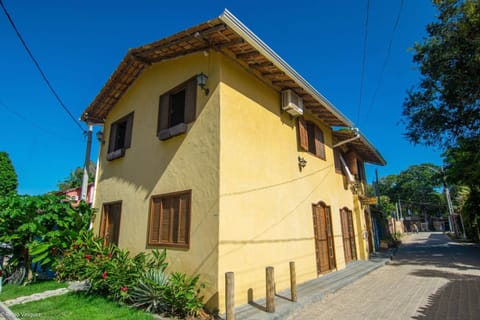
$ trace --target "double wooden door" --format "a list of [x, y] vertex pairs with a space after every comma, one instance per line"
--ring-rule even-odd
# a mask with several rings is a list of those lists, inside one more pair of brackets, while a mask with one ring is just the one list
[[316, 251], [317, 273], [320, 274], [335, 269], [336, 267], [334, 244], [332, 225], [330, 208], [321, 202], [320, 204], [313, 205], [313, 219], [314, 225], [315, 247]]
[[343, 243], [345, 256], [345, 262], [348, 263], [352, 261], [357, 259], [355, 241], [355, 236], [353, 224], [353, 220], [352, 211], [345, 208], [340, 210]]

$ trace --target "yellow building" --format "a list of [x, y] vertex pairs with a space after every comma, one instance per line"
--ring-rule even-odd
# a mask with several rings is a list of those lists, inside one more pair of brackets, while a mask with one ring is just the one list
[[367, 259], [372, 249], [369, 210], [363, 198], [365, 180], [364, 162], [385, 165], [384, 159], [348, 119], [283, 60], [229, 12], [225, 11], [221, 16], [156, 42], [130, 50], [98, 95], [82, 115], [84, 122], [104, 125], [104, 140], [100, 147], [94, 206], [100, 210], [93, 226], [97, 233], [133, 253], [166, 247], [170, 270], [199, 275], [208, 285], [205, 294], [210, 306], [217, 306], [223, 313], [225, 294], [225, 272], [235, 272], [235, 305], [247, 304], [248, 292], [256, 299], [265, 295], [265, 267], [274, 266], [277, 292], [289, 287], [289, 261], [295, 261], [298, 284], [344, 267], [354, 259]]

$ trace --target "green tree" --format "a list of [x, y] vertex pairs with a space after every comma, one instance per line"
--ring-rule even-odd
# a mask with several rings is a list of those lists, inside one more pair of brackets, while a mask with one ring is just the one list
[[[36, 256], [36, 260], [43, 261], [46, 266], [53, 262], [53, 257], [60, 255], [77, 239], [80, 230], [88, 228], [91, 214], [89, 206], [83, 202], [76, 208], [72, 208], [68, 202], [63, 202], [63, 197], [49, 194], [40, 196], [18, 195], [0, 198], [0, 243], [8, 243], [13, 246], [14, 257], [24, 262], [28, 272], [31, 265], [32, 255]], [[32, 277], [31, 271], [28, 278]]]
[[9, 157], [8, 153], [4, 152], [0, 152], [0, 198], [14, 194], [16, 194], [18, 185], [18, 179], [13, 165]]
[[[82, 185], [83, 177], [83, 168], [77, 167], [75, 170], [70, 173], [69, 177], [68, 177], [62, 182], [58, 182], [58, 184], [57, 185], [60, 191], [64, 191], [70, 189], [79, 187]], [[89, 177], [88, 182], [90, 183], [94, 181], [96, 169], [95, 163], [91, 162], [90, 163], [88, 169], [88, 173]]]
[[415, 215], [422, 217], [435, 215], [439, 212], [447, 213], [447, 209], [444, 198], [439, 189], [442, 185], [441, 178], [441, 168], [429, 163], [417, 165], [411, 166], [397, 175], [389, 175], [380, 179], [377, 186], [381, 200], [386, 201], [383, 210], [394, 211], [394, 207], [390, 207], [400, 200], [404, 215], [408, 209]]
[[459, 208], [465, 221], [464, 226], [469, 237], [480, 240], [480, 147], [480, 135], [479, 137], [468, 139], [459, 139], [457, 146], [449, 148], [444, 154], [446, 165], [446, 173], [447, 181], [451, 184], [455, 184], [467, 187], [468, 191], [464, 193], [461, 198], [463, 203]]
[[480, 2], [476, 0], [433, 0], [439, 12], [436, 21], [427, 26], [428, 37], [421, 43], [415, 43], [413, 61], [419, 65], [422, 77], [419, 85], [408, 92], [404, 105], [403, 115], [406, 126], [406, 135], [410, 142], [436, 146], [442, 148], [455, 145], [459, 138], [469, 139], [480, 135]]

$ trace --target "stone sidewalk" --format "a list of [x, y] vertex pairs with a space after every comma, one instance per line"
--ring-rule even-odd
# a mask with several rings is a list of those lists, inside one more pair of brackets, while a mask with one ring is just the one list
[[297, 313], [307, 306], [320, 300], [330, 293], [334, 292], [352, 283], [389, 262], [393, 254], [392, 250], [373, 255], [369, 261], [356, 261], [348, 264], [346, 268], [339, 271], [333, 272], [316, 279], [304, 283], [297, 286], [297, 303], [291, 302], [289, 290], [277, 293], [275, 299], [275, 313], [266, 313], [265, 308], [266, 303], [264, 299], [256, 300], [250, 304], [244, 305], [237, 308], [235, 314], [237, 320], [264, 320], [285, 319]]
[[392, 262], [334, 293], [327, 295], [320, 301], [308, 306], [302, 311], [294, 315], [290, 319], [354, 320], [361, 319], [480, 319], [480, 246], [472, 244], [453, 242], [442, 233], [421, 232], [417, 234], [411, 234], [405, 237]]

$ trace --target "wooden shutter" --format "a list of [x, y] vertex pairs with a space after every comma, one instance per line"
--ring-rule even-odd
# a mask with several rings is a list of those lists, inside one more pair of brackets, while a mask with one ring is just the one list
[[115, 139], [117, 128], [117, 124], [115, 123], [113, 123], [110, 127], [109, 143], [108, 148], [108, 153], [115, 151]]
[[358, 169], [357, 165], [356, 154], [353, 152], [349, 152], [349, 153], [345, 155], [344, 159], [352, 175], [358, 175]]
[[186, 83], [185, 90], [185, 111], [184, 115], [185, 119], [184, 122], [187, 123], [193, 122], [196, 118], [196, 108], [197, 88], [196, 77], [194, 77]]
[[160, 241], [160, 230], [161, 208], [161, 201], [158, 199], [152, 199], [151, 212], [150, 220], [149, 237], [149, 244], [158, 244]]
[[319, 157], [325, 160], [325, 153], [324, 138], [322, 130], [316, 126], [314, 131], [315, 133], [315, 154]]
[[334, 149], [334, 161], [335, 169], [336, 173], [343, 173], [342, 166], [340, 159], [340, 151], [338, 149]]
[[308, 151], [308, 137], [307, 124], [304, 118], [303, 117], [299, 117], [298, 120], [298, 132], [299, 142], [300, 148], [304, 150], [304, 151]]
[[133, 112], [127, 116], [126, 123], [126, 129], [125, 136], [124, 149], [130, 148], [131, 144], [132, 131], [133, 125], [134, 114]]
[[169, 123], [169, 114], [170, 106], [169, 108], [170, 100], [170, 93], [167, 93], [160, 96], [159, 107], [158, 119], [157, 130], [157, 134], [162, 130], [168, 129]]

